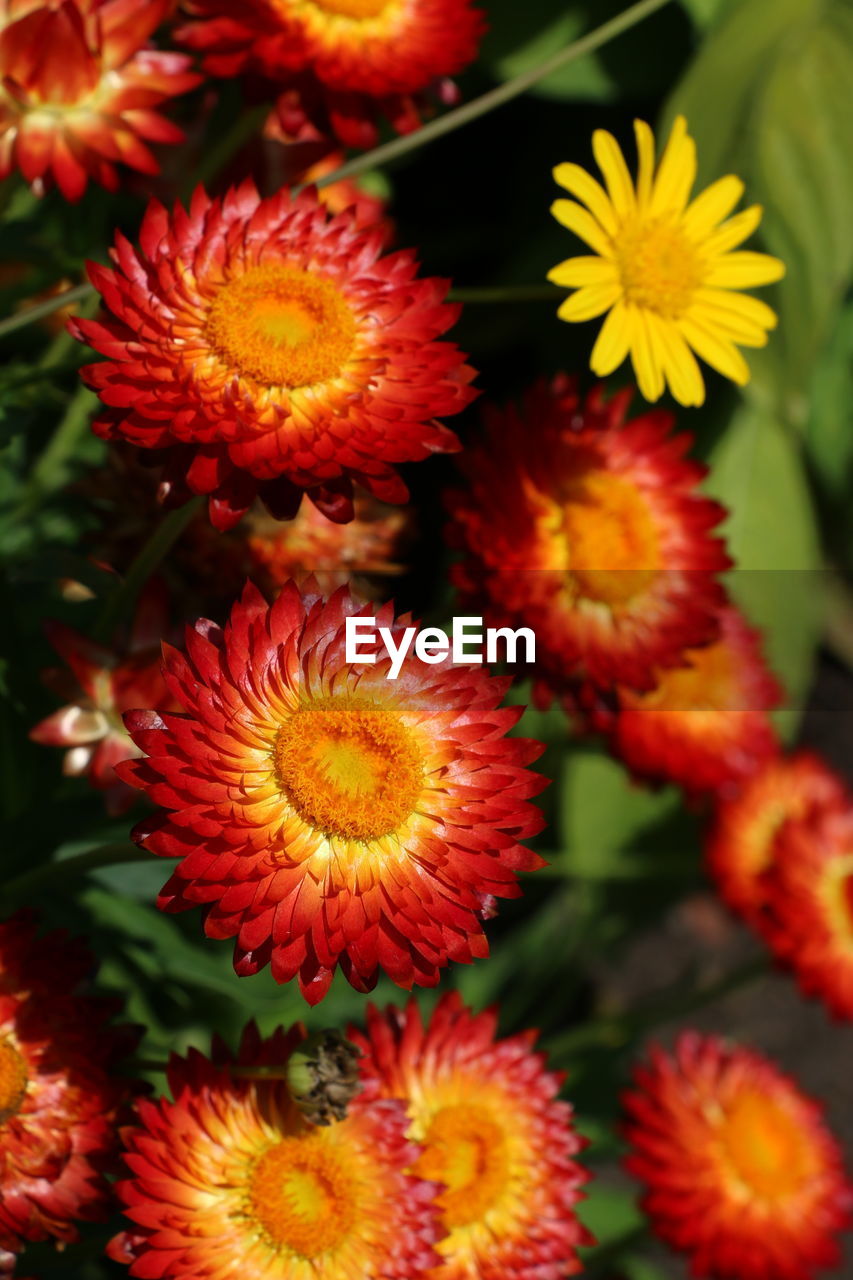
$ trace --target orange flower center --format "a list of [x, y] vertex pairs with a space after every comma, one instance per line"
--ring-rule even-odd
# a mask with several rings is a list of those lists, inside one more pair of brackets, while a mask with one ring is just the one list
[[562, 515], [569, 573], [579, 595], [612, 607], [624, 605], [643, 591], [654, 578], [660, 566], [659, 536], [647, 500], [634, 484], [601, 471], [590, 471], [573, 482], [566, 496], [565, 506]]
[[27, 1063], [8, 1037], [0, 1041], [0, 1124], [4, 1123], [19, 1111], [26, 1094], [28, 1081]]
[[269, 1237], [276, 1243], [309, 1260], [335, 1249], [353, 1229], [356, 1217], [352, 1176], [340, 1154], [322, 1134], [312, 1133], [305, 1136], [286, 1138], [263, 1154], [255, 1164], [250, 1180], [249, 1197], [254, 1216]]
[[388, 0], [311, 0], [317, 7], [328, 13], [359, 19], [372, 18], [381, 14], [387, 6]]
[[741, 1186], [741, 1190], [770, 1201], [782, 1200], [798, 1190], [814, 1172], [815, 1161], [811, 1146], [801, 1124], [774, 1098], [750, 1092], [739, 1095], [726, 1110], [718, 1130], [724, 1154]]
[[495, 1202], [506, 1184], [508, 1172], [505, 1135], [485, 1108], [467, 1105], [450, 1105], [438, 1110], [422, 1140], [425, 1150], [413, 1167], [418, 1176], [444, 1183], [447, 1188], [436, 1197], [449, 1229], [480, 1221]]
[[825, 884], [826, 900], [833, 928], [838, 938], [844, 940], [849, 946], [853, 946], [853, 852], [830, 865], [828, 869]]
[[686, 238], [677, 222], [667, 219], [654, 219], [644, 223], [628, 225], [618, 233], [615, 243], [615, 254], [626, 299], [640, 307], [650, 310], [669, 320], [678, 320], [690, 306], [697, 288], [701, 285], [704, 273], [695, 249]]
[[690, 711], [696, 713], [703, 713], [716, 719], [719, 711], [741, 711], [749, 709], [739, 696], [731, 650], [723, 641], [704, 648], [692, 650], [687, 654], [691, 665], [670, 670], [660, 674], [658, 686], [648, 694], [634, 695], [626, 691], [626, 705], [636, 705], [645, 710]]
[[324, 833], [358, 841], [371, 841], [397, 830], [413, 811], [423, 788], [423, 761], [412, 734], [395, 713], [370, 703], [340, 698], [331, 698], [297, 710], [278, 732], [274, 752], [276, 773], [285, 796], [305, 822]]
[[209, 310], [206, 331], [210, 344], [227, 365], [265, 385], [295, 388], [324, 382], [337, 376], [352, 352], [356, 334], [356, 319], [341, 292], [331, 281], [302, 270], [275, 263], [259, 265], [222, 286]]

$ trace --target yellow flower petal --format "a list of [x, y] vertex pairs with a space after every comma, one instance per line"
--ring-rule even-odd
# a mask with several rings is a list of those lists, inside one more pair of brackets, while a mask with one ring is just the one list
[[716, 181], [692, 201], [685, 211], [683, 225], [688, 234], [694, 237], [705, 236], [728, 216], [737, 204], [744, 192], [744, 183], [733, 175], [728, 175]]
[[651, 196], [650, 209], [652, 216], [661, 216], [665, 214], [682, 214], [696, 178], [696, 152], [694, 140], [687, 134], [686, 119], [682, 116], [677, 116], [658, 169]]
[[617, 229], [617, 219], [610, 198], [600, 184], [588, 173], [578, 165], [570, 163], [562, 163], [553, 169], [553, 175], [558, 184], [567, 190], [586, 206], [608, 234], [613, 235]]
[[628, 216], [634, 212], [636, 204], [633, 183], [621, 150], [614, 137], [605, 130], [596, 130], [593, 135], [593, 150], [595, 158], [604, 177], [613, 206], [620, 219]]
[[720, 289], [699, 289], [688, 313], [710, 327], [717, 324], [724, 329], [727, 335], [742, 344], [762, 348], [767, 342], [767, 331], [776, 327], [777, 319], [775, 312], [762, 301], [751, 296]]
[[648, 124], [644, 121], [636, 119], [634, 125], [638, 157], [637, 202], [640, 209], [644, 209], [650, 200], [654, 175], [655, 157], [655, 144], [653, 132]]
[[593, 372], [600, 377], [606, 377], [622, 364], [629, 351], [631, 331], [627, 306], [620, 299], [610, 311], [603, 324], [591, 353], [590, 366]]
[[617, 278], [615, 263], [599, 257], [584, 256], [571, 258], [559, 264], [548, 272], [547, 279], [560, 286], [577, 288], [585, 286], [615, 282]]
[[728, 339], [710, 331], [695, 319], [686, 317], [679, 322], [679, 327], [683, 336], [696, 353], [710, 366], [739, 385], [744, 385], [749, 381], [750, 373], [748, 366], [738, 350]]
[[657, 316], [650, 315], [649, 319], [653, 342], [662, 364], [664, 375], [674, 397], [678, 402], [686, 407], [700, 406], [705, 400], [705, 386], [700, 369], [689, 347], [677, 327]]
[[785, 275], [785, 267], [781, 261], [767, 254], [745, 251], [726, 255], [713, 263], [704, 282], [706, 286], [740, 289], [754, 287], [775, 282]]
[[561, 320], [578, 322], [594, 318], [610, 308], [619, 299], [621, 292], [619, 285], [614, 283], [586, 287], [580, 289], [565, 300], [559, 308], [557, 314]]
[[558, 222], [570, 230], [602, 256], [607, 257], [610, 252], [610, 242], [605, 232], [588, 211], [575, 202], [564, 199], [558, 199], [551, 205], [551, 212]]
[[730, 251], [749, 237], [758, 228], [764, 209], [759, 205], [753, 205], [721, 225], [715, 232], [708, 237], [705, 247], [710, 256], [721, 255]]
[[645, 399], [651, 402], [658, 401], [665, 388], [665, 382], [658, 351], [653, 343], [648, 313], [639, 309], [634, 309], [630, 319], [631, 343], [631, 357], [639, 388]]

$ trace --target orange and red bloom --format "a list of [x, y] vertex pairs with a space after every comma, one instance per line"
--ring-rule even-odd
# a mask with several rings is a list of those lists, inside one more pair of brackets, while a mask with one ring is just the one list
[[371, 147], [378, 141], [377, 120], [385, 118], [399, 134], [418, 128], [427, 96], [453, 101], [457, 90], [450, 79], [475, 59], [485, 26], [482, 14], [469, 0], [320, 0], [307, 5], [297, 0], [246, 0], [238, 6], [227, 0], [189, 0], [185, 7], [198, 19], [179, 30], [178, 39], [203, 55], [203, 66], [209, 74], [231, 77], [242, 71], [266, 78], [278, 94], [277, 113], [281, 129], [292, 140], [336, 137], [344, 146]]
[[637, 777], [657, 782], [672, 781], [693, 795], [728, 790], [778, 753], [777, 739], [769, 715], [781, 698], [781, 689], [762, 659], [759, 633], [748, 627], [741, 614], [731, 605], [720, 611], [721, 637], [711, 645], [686, 652], [683, 665], [657, 674], [657, 686], [646, 694], [623, 688], [619, 694], [620, 708], [609, 724], [610, 747]]
[[147, 44], [150, 35], [169, 13], [173, 0], [0, 0], [0, 180], [17, 168], [39, 194], [52, 178], [69, 201], [81, 198], [91, 177], [112, 191], [118, 184], [117, 163], [147, 174], [156, 174], [160, 167], [147, 144], [181, 142], [184, 134], [157, 110], [169, 98], [186, 92], [201, 82], [185, 54], [156, 51]]
[[442, 995], [426, 1027], [413, 1000], [405, 1008], [369, 1009], [366, 1035], [351, 1027], [348, 1037], [363, 1051], [362, 1078], [370, 1085], [378, 1083], [382, 1097], [404, 1099], [410, 1120], [409, 1137], [423, 1147], [413, 1171], [439, 1184], [437, 1200], [448, 1235], [437, 1244], [442, 1264], [429, 1272], [430, 1280], [557, 1280], [581, 1270], [576, 1250], [593, 1241], [576, 1217], [576, 1207], [589, 1174], [574, 1160], [585, 1144], [573, 1129], [571, 1106], [557, 1099], [563, 1076], [546, 1070], [543, 1054], [534, 1052], [535, 1032], [496, 1039], [497, 1016], [494, 1009], [477, 1015], [465, 1008], [456, 992]]
[[158, 592], [149, 591], [140, 604], [128, 642], [118, 650], [104, 647], [63, 623], [52, 621], [46, 625], [47, 636], [66, 665], [65, 669], [53, 669], [45, 673], [45, 680], [67, 703], [33, 727], [29, 737], [44, 745], [66, 747], [62, 771], [69, 776], [86, 776], [95, 789], [103, 792], [108, 813], [118, 815], [132, 807], [135, 792], [115, 774], [116, 764], [140, 754], [123, 724], [122, 715], [133, 708], [174, 709], [174, 703], [165, 686], [161, 669], [160, 642], [165, 623], [165, 611], [159, 608]]
[[130, 1176], [116, 1188], [133, 1226], [114, 1239], [108, 1251], [115, 1260], [130, 1263], [130, 1276], [161, 1280], [219, 1280], [238, 1274], [250, 1280], [272, 1277], [293, 1280], [420, 1280], [438, 1260], [433, 1245], [441, 1234], [432, 1184], [413, 1172], [420, 1152], [406, 1137], [407, 1118], [402, 1103], [379, 1098], [377, 1085], [367, 1082], [342, 1120], [323, 1128], [307, 1124], [283, 1080], [240, 1078], [239, 1068], [265, 1068], [283, 1072], [291, 1055], [306, 1038], [300, 1025], [262, 1040], [253, 1025], [246, 1030], [236, 1059], [218, 1042], [210, 1059], [195, 1051], [170, 1062], [169, 1082], [174, 1100], [141, 1101], [138, 1126], [124, 1132]]
[[107, 1174], [117, 1166], [117, 1126], [129, 1092], [129, 1082], [110, 1074], [135, 1045], [136, 1035], [127, 1028], [110, 1026], [117, 1002], [79, 993], [95, 964], [85, 947], [58, 931], [38, 938], [30, 913], [20, 913], [0, 924], [0, 1271], [6, 1269], [27, 1242], [51, 1240], [64, 1243], [78, 1239], [78, 1223], [105, 1220], [113, 1207]]
[[838, 1233], [850, 1225], [853, 1189], [845, 1174], [840, 1149], [825, 1124], [819, 1106], [803, 1094], [791, 1079], [756, 1051], [730, 1045], [716, 1037], [686, 1031], [671, 1054], [655, 1048], [648, 1062], [636, 1069], [634, 1087], [625, 1097], [626, 1135], [632, 1151], [626, 1166], [646, 1187], [643, 1206], [655, 1231], [670, 1245], [689, 1256], [693, 1275], [719, 1280], [809, 1280], [818, 1268], [834, 1266], [839, 1260]]
[[537, 678], [540, 694], [568, 695], [580, 679], [605, 688], [617, 682], [643, 690], [652, 687], [655, 669], [679, 665], [685, 649], [715, 639], [723, 593], [716, 576], [730, 564], [721, 542], [711, 532], [724, 516], [723, 508], [697, 491], [706, 469], [684, 457], [692, 437], [672, 433], [672, 415], [654, 411], [626, 422], [630, 393], [620, 393], [605, 401], [601, 387], [583, 399], [572, 381], [561, 375], [551, 385], [539, 384], [526, 396], [522, 408], [488, 412], [484, 440], [462, 456], [468, 489], [450, 494], [451, 542], [463, 550], [464, 558], [451, 572], [465, 604], [486, 614], [491, 625], [533, 628], [537, 643]]
[[733, 795], [720, 798], [715, 808], [714, 819], [706, 848], [706, 861], [722, 896], [731, 908], [752, 923], [759, 924], [763, 920], [767, 894], [767, 881], [776, 863], [776, 841], [786, 821], [804, 821], [809, 826], [813, 812], [845, 801], [846, 789], [842, 780], [817, 756], [808, 752], [799, 752], [789, 757], [772, 757], [745, 781]]
[[222, 530], [236, 523], [258, 493], [277, 518], [293, 517], [304, 490], [331, 520], [351, 520], [353, 481], [381, 500], [400, 504], [408, 495], [394, 464], [458, 448], [457, 437], [434, 419], [459, 412], [475, 396], [468, 384], [474, 375], [455, 345], [435, 340], [455, 321], [459, 308], [443, 303], [447, 281], [417, 278], [414, 255], [406, 250], [381, 257], [382, 230], [358, 228], [353, 211], [331, 217], [311, 190], [294, 197], [286, 190], [264, 201], [249, 182], [217, 201], [197, 190], [188, 213], [178, 206], [171, 214], [154, 201], [143, 219], [138, 252], [120, 235], [113, 252], [114, 270], [90, 264], [90, 276], [112, 315], [103, 320], [73, 320], [72, 332], [109, 358], [82, 371], [108, 409], [94, 424], [98, 435], [155, 451], [164, 464], [163, 497], [172, 505], [194, 493], [208, 495], [211, 521]]
[[[355, 988], [369, 991], [383, 968], [400, 986], [434, 985], [448, 960], [467, 962], [488, 952], [482, 925], [496, 898], [518, 896], [516, 872], [541, 866], [540, 858], [518, 842], [542, 829], [541, 815], [529, 801], [546, 783], [525, 767], [542, 752], [537, 742], [504, 736], [520, 717], [520, 709], [498, 707], [508, 683], [469, 666], [428, 665], [410, 656], [396, 680], [386, 679], [391, 660], [381, 656], [374, 665], [345, 662], [345, 619], [369, 614], [343, 588], [327, 602], [306, 583], [302, 593], [291, 582], [271, 607], [249, 584], [224, 630], [203, 620], [187, 631], [186, 655], [165, 649], [166, 683], [186, 714], [130, 713], [125, 723], [147, 758], [123, 764], [120, 774], [168, 811], [138, 825], [135, 835], [152, 853], [181, 859], [158, 901], [169, 912], [203, 905], [208, 937], [236, 938], [235, 969], [244, 976], [269, 965], [277, 982], [297, 979], [306, 999], [315, 1004], [325, 995], [337, 963]], [[377, 614], [377, 625], [393, 628], [396, 644], [406, 623], [385, 606]]]

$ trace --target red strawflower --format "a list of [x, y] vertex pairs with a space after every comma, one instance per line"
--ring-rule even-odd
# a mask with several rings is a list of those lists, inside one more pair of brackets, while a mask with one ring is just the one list
[[183, 133], [156, 110], [165, 100], [194, 88], [202, 78], [190, 70], [191, 60], [184, 54], [154, 51], [146, 41], [172, 8], [172, 0], [0, 0], [0, 180], [17, 168], [39, 195], [52, 177], [67, 200], [79, 200], [91, 178], [113, 191], [118, 185], [117, 163], [123, 163], [145, 174], [156, 174], [160, 167], [146, 143], [175, 143], [183, 140]]
[[116, 1261], [130, 1263], [130, 1275], [152, 1280], [221, 1280], [236, 1275], [248, 1280], [420, 1280], [437, 1258], [432, 1243], [441, 1235], [433, 1199], [435, 1187], [410, 1170], [420, 1152], [406, 1137], [406, 1113], [400, 1103], [380, 1099], [370, 1082], [350, 1104], [345, 1118], [327, 1127], [313, 1127], [304, 1120], [283, 1079], [242, 1079], [231, 1068], [262, 1067], [284, 1073], [290, 1056], [306, 1037], [300, 1024], [262, 1040], [253, 1024], [246, 1029], [236, 1059], [217, 1041], [209, 1059], [192, 1049], [185, 1059], [172, 1057], [168, 1075], [174, 1101], [140, 1102], [138, 1126], [123, 1133], [131, 1177], [117, 1186], [127, 1216], [134, 1225], [113, 1240], [108, 1252]]
[[449, 494], [450, 540], [465, 553], [451, 574], [462, 595], [461, 609], [484, 613], [492, 626], [531, 627], [536, 634], [536, 679], [541, 702], [551, 694], [570, 697], [580, 679], [606, 687], [618, 682], [644, 690], [653, 686], [654, 668], [678, 665], [686, 648], [709, 641], [718, 634], [717, 613], [724, 594], [715, 576], [730, 565], [722, 543], [709, 532], [723, 519], [724, 509], [697, 491], [706, 468], [683, 457], [692, 440], [685, 432], [672, 436], [673, 416], [656, 410], [626, 423], [631, 392], [621, 392], [605, 402], [601, 386], [582, 400], [575, 381], [560, 374], [550, 385], [539, 383], [525, 396], [522, 407], [487, 411], [485, 436], [460, 461], [469, 487]]
[[659, 683], [650, 693], [640, 694], [628, 689], [619, 690], [620, 709], [607, 727], [611, 749], [638, 778], [678, 783], [693, 795], [728, 790], [778, 753], [777, 739], [768, 713], [779, 704], [782, 690], [766, 666], [760, 650], [760, 633], [749, 628], [736, 608], [727, 605], [720, 613], [721, 638], [713, 644], [685, 653], [685, 666], [655, 673]]
[[[504, 736], [521, 715], [519, 707], [498, 708], [508, 683], [468, 666], [429, 665], [409, 654], [397, 680], [387, 679], [390, 663], [383, 650], [375, 665], [345, 661], [345, 618], [370, 615], [343, 589], [326, 602], [308, 583], [301, 593], [291, 582], [271, 607], [249, 584], [224, 630], [203, 620], [187, 631], [187, 656], [165, 649], [166, 682], [186, 714], [132, 713], [125, 719], [132, 736], [149, 758], [122, 765], [121, 774], [170, 812], [139, 824], [134, 837], [157, 855], [182, 858], [158, 901], [169, 912], [203, 904], [208, 937], [236, 937], [235, 968], [243, 976], [270, 965], [278, 983], [298, 976], [300, 988], [313, 1005], [325, 995], [337, 963], [358, 990], [371, 990], [382, 967], [400, 986], [434, 985], [448, 960], [467, 962], [488, 952], [481, 924], [493, 897], [518, 896], [517, 870], [534, 870], [542, 861], [517, 841], [541, 830], [541, 815], [527, 800], [546, 783], [524, 767], [542, 752], [538, 742]], [[409, 621], [382, 607], [376, 625], [392, 628], [396, 645]]]
[[131, 807], [135, 798], [133, 789], [119, 779], [115, 771], [116, 764], [140, 754], [124, 726], [122, 714], [136, 708], [175, 709], [175, 702], [168, 692], [162, 675], [160, 645], [166, 624], [166, 611], [156, 591], [148, 591], [141, 601], [128, 640], [116, 650], [100, 645], [63, 623], [51, 621], [44, 628], [53, 647], [66, 664], [65, 669], [52, 669], [44, 673], [45, 682], [68, 702], [31, 729], [29, 738], [44, 745], [66, 747], [62, 772], [67, 776], [86, 776], [91, 786], [103, 793], [108, 813], [119, 816]]
[[822, 1000], [837, 1019], [853, 1019], [853, 801], [848, 796], [791, 818], [780, 829], [774, 852], [774, 860], [765, 882], [767, 909], [762, 931], [775, 956], [793, 971], [803, 992]]
[[730, 796], [720, 798], [716, 804], [713, 823], [706, 846], [706, 860], [722, 896], [732, 909], [756, 925], [762, 921], [767, 894], [766, 877], [776, 862], [775, 842], [784, 823], [790, 819], [810, 822], [806, 815], [845, 801], [846, 791], [844, 783], [818, 756], [808, 752], [798, 752], [790, 757], [771, 757]]
[[409, 133], [421, 124], [421, 112], [430, 94], [444, 101], [456, 100], [456, 88], [449, 79], [475, 60], [485, 27], [482, 13], [467, 0], [323, 0], [306, 7], [297, 0], [245, 0], [236, 6], [232, 0], [189, 0], [184, 7], [198, 19], [179, 30], [178, 39], [203, 55], [203, 66], [209, 74], [230, 77], [242, 71], [265, 77], [280, 94], [277, 109], [280, 126], [292, 141], [334, 136], [345, 146], [366, 148], [377, 144], [379, 119], [386, 118], [398, 133]]
[[441, 997], [426, 1028], [414, 1000], [403, 1010], [369, 1008], [366, 1035], [351, 1027], [348, 1038], [363, 1050], [362, 1076], [369, 1084], [378, 1081], [382, 1096], [405, 1100], [411, 1124], [408, 1135], [424, 1149], [413, 1170], [445, 1186], [437, 1198], [449, 1235], [437, 1245], [443, 1263], [429, 1272], [429, 1280], [559, 1280], [582, 1269], [575, 1250], [594, 1241], [575, 1216], [589, 1174], [573, 1159], [587, 1143], [573, 1130], [571, 1105], [556, 1099], [564, 1077], [546, 1069], [544, 1054], [534, 1052], [535, 1031], [496, 1040], [497, 1014], [493, 1009], [474, 1016], [454, 991]]
[[625, 1095], [626, 1135], [633, 1151], [625, 1164], [647, 1189], [641, 1204], [657, 1234], [675, 1249], [688, 1254], [692, 1275], [720, 1280], [809, 1280], [817, 1268], [834, 1266], [840, 1258], [837, 1233], [849, 1226], [853, 1189], [845, 1176], [841, 1151], [825, 1125], [820, 1107], [800, 1092], [795, 1082], [757, 1052], [728, 1044], [717, 1037], [685, 1031], [671, 1054], [653, 1048], [648, 1063], [635, 1069], [634, 1089]]
[[221, 530], [236, 524], [258, 493], [278, 518], [294, 516], [304, 489], [331, 520], [352, 520], [352, 481], [386, 502], [403, 503], [408, 493], [393, 464], [459, 448], [456, 436], [433, 419], [458, 412], [475, 396], [468, 384], [474, 375], [455, 346], [434, 340], [456, 320], [458, 307], [442, 304], [448, 282], [416, 278], [415, 256], [406, 250], [381, 257], [382, 231], [359, 229], [353, 210], [331, 217], [312, 190], [261, 200], [252, 183], [246, 183], [218, 201], [197, 190], [188, 215], [177, 205], [172, 215], [154, 201], [143, 218], [140, 252], [118, 236], [114, 271], [90, 263], [89, 273], [113, 317], [72, 321], [72, 332], [109, 358], [105, 363], [87, 366], [82, 374], [109, 408], [93, 427], [100, 436], [159, 451], [166, 468], [161, 493], [174, 505], [194, 493], [209, 495], [210, 520]]
[[116, 1001], [79, 994], [95, 963], [83, 944], [58, 931], [38, 938], [31, 913], [21, 912], [0, 924], [0, 1269], [14, 1265], [14, 1257], [27, 1243], [52, 1239], [64, 1243], [78, 1239], [77, 1222], [106, 1220], [113, 1204], [106, 1174], [117, 1165], [117, 1121], [129, 1092], [130, 1082], [112, 1075], [121, 1059], [136, 1045], [136, 1033], [130, 1028], [108, 1025], [119, 1005]]

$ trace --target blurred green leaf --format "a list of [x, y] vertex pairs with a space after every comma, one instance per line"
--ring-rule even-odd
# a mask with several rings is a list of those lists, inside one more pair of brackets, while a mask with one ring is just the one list
[[771, 666], [783, 682], [793, 722], [810, 684], [815, 650], [821, 629], [823, 577], [815, 517], [796, 439], [777, 419], [753, 406], [744, 405], [735, 416], [730, 427], [712, 451], [708, 490], [729, 508], [729, 516], [723, 530], [737, 567], [730, 577], [731, 592], [752, 623], [764, 630], [766, 651]]
[[611, 1249], [622, 1237], [632, 1237], [645, 1226], [645, 1218], [637, 1207], [635, 1190], [609, 1185], [605, 1182], [593, 1182], [587, 1189], [587, 1198], [578, 1205], [578, 1216], [595, 1237], [599, 1248]]
[[833, 499], [845, 500], [850, 489], [853, 472], [853, 305], [847, 305], [822, 354], [813, 379], [806, 433], [806, 444], [810, 459], [821, 483]]
[[808, 412], [807, 391], [812, 368], [831, 330], [853, 268], [853, 167], [848, 163], [853, 147], [853, 114], [850, 110], [850, 87], [853, 82], [853, 11], [848, 0], [745, 0], [726, 7], [670, 100], [664, 117], [683, 112], [697, 141], [701, 184], [732, 171], [746, 181], [747, 197], [766, 206], [761, 235], [766, 247], [786, 263], [787, 276], [768, 296], [779, 306], [780, 328], [767, 349], [752, 356], [753, 390], [788, 420], [803, 426]]

